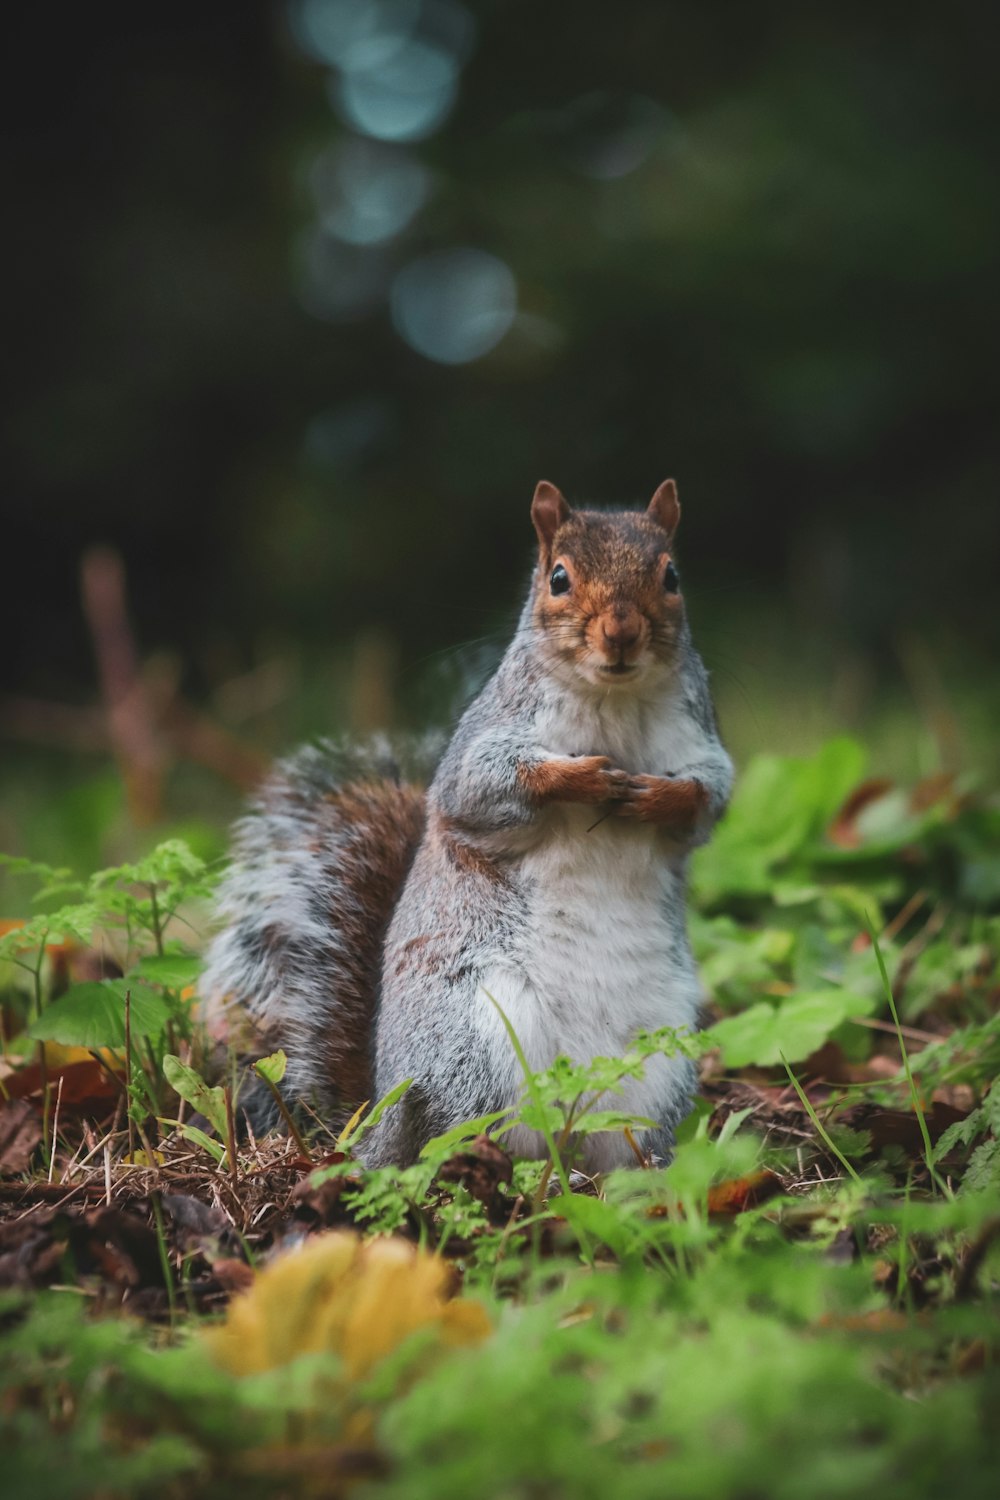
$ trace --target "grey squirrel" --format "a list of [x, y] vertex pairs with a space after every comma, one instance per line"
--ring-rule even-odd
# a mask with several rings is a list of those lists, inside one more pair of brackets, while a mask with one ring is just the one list
[[[412, 1086], [366, 1137], [361, 1156], [368, 1165], [411, 1162], [427, 1140], [460, 1122], [515, 1104], [523, 1085], [521, 1069], [491, 996], [502, 1006], [535, 1070], [564, 1053], [579, 1062], [623, 1053], [639, 1029], [696, 1026], [701, 991], [686, 933], [686, 868], [691, 848], [706, 840], [729, 799], [733, 766], [719, 738], [705, 669], [692, 644], [672, 545], [681, 514], [674, 482], [667, 479], [644, 512], [573, 511], [553, 484], [538, 483], [531, 508], [539, 555], [517, 630], [497, 670], [461, 718], [426, 793], [363, 757], [310, 749], [277, 767], [235, 835], [235, 860], [220, 889], [224, 926], [209, 948], [204, 993], [248, 1010], [267, 1046], [283, 1045], [289, 1056], [285, 1091], [336, 1124], [409, 1077]], [[658, 1121], [640, 1137], [644, 1151], [668, 1160], [676, 1126], [691, 1105], [695, 1071], [688, 1059], [656, 1055], [614, 1105]], [[635, 1163], [626, 1137], [608, 1133], [584, 1138], [581, 1163], [591, 1172]], [[518, 1126], [506, 1142], [521, 1154], [541, 1155], [542, 1139]]]

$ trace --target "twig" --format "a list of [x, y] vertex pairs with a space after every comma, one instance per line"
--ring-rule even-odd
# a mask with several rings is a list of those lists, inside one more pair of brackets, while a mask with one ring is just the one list
[[60, 1074], [52, 1129], [51, 1150], [47, 1181], [50, 1185], [53, 1179], [55, 1154], [56, 1150], [60, 1109], [64, 1078], [65, 1074]]
[[109, 548], [96, 548], [85, 553], [81, 565], [81, 586], [83, 609], [91, 634], [112, 745], [122, 773], [132, 821], [143, 827], [157, 821], [162, 814], [162, 786], [166, 758], [152, 722], [147, 696], [139, 671], [137, 655], [127, 610], [124, 567], [119, 553]]
[[649, 1169], [650, 1165], [650, 1161], [644, 1154], [638, 1144], [631, 1129], [625, 1125], [623, 1133], [628, 1144], [635, 1156], [639, 1166], [644, 1169]]
[[892, 920], [887, 924], [882, 933], [882, 941], [892, 941], [915, 913], [928, 899], [928, 894], [926, 890], [920, 890], [913, 894]]
[[0, 700], [0, 712], [6, 737], [38, 744], [46, 744], [81, 752], [103, 753], [109, 748], [109, 739], [105, 717], [98, 709], [58, 704], [8, 696]]
[[938, 1035], [911, 1027], [902, 1025], [898, 1027], [892, 1024], [874, 1018], [862, 1017], [850, 1017], [850, 1023], [896, 1036], [900, 1034], [912, 1040], [926, 1044], [936, 1042], [941, 1039]]
[[127, 1097], [127, 1119], [129, 1150], [129, 1155], [134, 1158], [135, 1148], [135, 1134], [132, 1110], [133, 1067], [131, 1033], [131, 989], [127, 988], [125, 994], [125, 1042]]
[[43, 1106], [43, 1149], [47, 1150], [49, 1146], [50, 1107], [51, 1099], [50, 1084], [48, 1076], [47, 1061], [44, 1041], [38, 1041], [37, 1048]]
[[230, 1084], [225, 1084], [223, 1090], [226, 1114], [227, 1146], [231, 1174], [234, 1186], [238, 1180], [238, 1165], [236, 1149], [236, 1139], [232, 1095], [232, 1090]]

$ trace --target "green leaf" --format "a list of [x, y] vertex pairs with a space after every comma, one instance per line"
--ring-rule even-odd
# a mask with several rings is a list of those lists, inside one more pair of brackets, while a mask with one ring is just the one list
[[170, 1010], [161, 996], [147, 987], [117, 979], [84, 983], [72, 986], [64, 995], [47, 1007], [29, 1029], [28, 1034], [36, 1040], [53, 1041], [66, 1045], [94, 1048], [125, 1046], [125, 995], [130, 990], [130, 1028], [133, 1039], [144, 1037], [156, 1038], [161, 1035], [170, 1016]]
[[708, 1034], [710, 1041], [721, 1048], [727, 1067], [736, 1068], [750, 1065], [769, 1066], [780, 1063], [783, 1054], [789, 1061], [799, 1061], [818, 1049], [844, 1021], [852, 1017], [870, 1014], [877, 1007], [874, 998], [843, 990], [832, 988], [790, 997], [778, 1006], [761, 1003], [717, 1023]]
[[743, 1122], [754, 1114], [754, 1106], [750, 1105], [734, 1112], [727, 1117], [716, 1139], [716, 1143], [720, 1147], [724, 1146], [737, 1132]]
[[936, 1163], [944, 1158], [953, 1150], [963, 1145], [969, 1146], [979, 1135], [984, 1133], [988, 1126], [985, 1109], [980, 1108], [973, 1111], [963, 1119], [956, 1121], [943, 1132], [935, 1145], [934, 1156]]
[[562, 1217], [575, 1229], [605, 1244], [616, 1254], [622, 1256], [626, 1255], [632, 1247], [635, 1237], [628, 1220], [620, 1211], [603, 1200], [581, 1194], [572, 1193], [559, 1195], [550, 1201], [551, 1210]]
[[1000, 1183], [1000, 1141], [990, 1138], [981, 1143], [975, 1150], [970, 1158], [962, 1185], [962, 1193], [988, 1192], [995, 1195]]
[[25, 874], [44, 881], [65, 880], [72, 874], [68, 869], [55, 867], [23, 857], [0, 853], [0, 867], [14, 874]]
[[697, 1096], [689, 1113], [678, 1125], [675, 1132], [675, 1146], [679, 1147], [689, 1141], [707, 1136], [707, 1125], [714, 1111], [714, 1106], [707, 1098]]
[[61, 908], [55, 912], [37, 915], [21, 925], [0, 936], [0, 957], [12, 957], [31, 949], [37, 949], [43, 945], [59, 943], [68, 938], [87, 945], [100, 917], [98, 907], [90, 902]]
[[213, 1127], [222, 1138], [226, 1139], [227, 1127], [224, 1093], [222, 1087], [209, 1087], [197, 1072], [174, 1055], [167, 1053], [163, 1059], [163, 1073], [168, 1083], [178, 1095], [209, 1120]]
[[604, 1132], [621, 1132], [626, 1128], [637, 1130], [656, 1128], [657, 1122], [651, 1118], [620, 1111], [596, 1111], [585, 1113], [573, 1121], [573, 1133], [583, 1135]]
[[226, 1153], [223, 1145], [192, 1124], [174, 1119], [160, 1118], [158, 1123], [178, 1129], [183, 1138], [205, 1149], [217, 1162], [221, 1162]]
[[413, 1078], [407, 1078], [388, 1092], [374, 1107], [371, 1111], [360, 1123], [354, 1136], [359, 1136], [376, 1125], [386, 1110], [395, 1105], [413, 1084]]
[[692, 885], [703, 901], [715, 901], [728, 894], [771, 894], [772, 871], [817, 842], [842, 801], [862, 777], [866, 756], [862, 746], [848, 738], [831, 740], [812, 758], [756, 756], [742, 776], [730, 809], [710, 843], [698, 851], [692, 863]]
[[133, 971], [148, 981], [179, 991], [195, 983], [199, 976], [202, 968], [202, 961], [196, 955], [180, 954], [165, 954], [144, 956]]
[[276, 1085], [283, 1079], [287, 1065], [287, 1054], [280, 1049], [274, 1053], [266, 1057], [254, 1061], [254, 1070], [263, 1078]]
[[510, 1114], [512, 1109], [508, 1108], [503, 1110], [493, 1112], [462, 1123], [427, 1141], [420, 1153], [420, 1160], [434, 1160], [443, 1159], [477, 1136], [487, 1131]]
[[554, 1137], [560, 1132], [564, 1123], [564, 1112], [558, 1105], [523, 1097], [516, 1117], [500, 1126], [498, 1133], [504, 1133], [518, 1125], [544, 1134], [548, 1132]]

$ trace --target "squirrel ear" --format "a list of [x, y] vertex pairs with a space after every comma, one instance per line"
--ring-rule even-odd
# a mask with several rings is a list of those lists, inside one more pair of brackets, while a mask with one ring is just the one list
[[553, 538], [559, 527], [568, 519], [570, 512], [568, 504], [559, 489], [547, 481], [541, 481], [536, 486], [531, 508], [531, 516], [539, 541], [542, 552], [547, 554], [551, 549]]
[[680, 520], [681, 511], [675, 482], [672, 478], [664, 481], [654, 493], [646, 513], [659, 524], [672, 539]]

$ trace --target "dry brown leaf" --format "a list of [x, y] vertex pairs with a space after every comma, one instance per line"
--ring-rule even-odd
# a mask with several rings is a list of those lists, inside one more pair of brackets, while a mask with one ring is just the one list
[[857, 822], [863, 810], [893, 789], [893, 782], [884, 778], [872, 778], [861, 783], [847, 798], [828, 827], [827, 835], [831, 842], [839, 847], [851, 849], [859, 847], [862, 841]]
[[32, 1155], [42, 1140], [42, 1125], [37, 1111], [27, 1100], [14, 1099], [0, 1107], [0, 1175], [16, 1175], [28, 1169]]
[[708, 1189], [708, 1209], [710, 1214], [729, 1215], [736, 1214], [756, 1205], [781, 1190], [781, 1180], [772, 1172], [765, 1169], [740, 1178], [717, 1184]]

